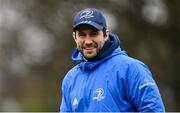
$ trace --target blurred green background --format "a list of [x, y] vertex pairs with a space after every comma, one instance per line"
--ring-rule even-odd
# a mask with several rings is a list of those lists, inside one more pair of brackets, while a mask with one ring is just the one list
[[128, 52], [129, 55], [142, 61], [149, 66], [158, 85], [167, 111], [180, 111], [180, 79], [179, 75], [180, 71], [180, 46], [179, 42], [180, 34], [180, 0], [0, 0], [0, 111], [59, 111], [59, 106], [61, 99], [61, 83], [67, 71], [75, 65], [71, 60], [71, 55], [75, 46], [74, 42], [71, 35], [72, 20], [74, 13], [83, 8], [92, 7], [100, 9], [106, 17], [109, 29], [120, 36], [121, 43], [121, 47]]

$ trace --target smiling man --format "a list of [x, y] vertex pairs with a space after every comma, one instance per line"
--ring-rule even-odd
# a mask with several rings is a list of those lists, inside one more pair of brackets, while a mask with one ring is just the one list
[[78, 50], [82, 53], [86, 61], [87, 60], [93, 60], [93, 58], [95, 58], [102, 48], [105, 42], [108, 38], [108, 31], [106, 29], [100, 30], [97, 29], [89, 25], [82, 25], [76, 28], [78, 30], [75, 32], [73, 32], [73, 36], [75, 41], [77, 45]]
[[73, 37], [78, 47], [74, 51], [72, 58], [78, 64], [68, 72], [65, 77], [62, 84], [62, 100], [60, 108], [60, 112], [164, 112], [165, 110], [158, 88], [155, 82], [149, 69], [145, 64], [138, 60], [128, 56], [125, 51], [121, 50], [120, 46], [120, 42], [118, 36], [114, 34], [109, 32], [107, 29], [105, 18], [99, 10], [92, 8], [87, 8], [78, 12], [75, 16], [73, 22]]

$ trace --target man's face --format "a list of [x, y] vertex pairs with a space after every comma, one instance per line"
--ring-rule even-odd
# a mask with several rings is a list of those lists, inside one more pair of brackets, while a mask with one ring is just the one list
[[88, 60], [94, 58], [102, 48], [104, 44], [107, 39], [107, 33], [109, 32], [105, 31], [103, 32], [102, 30], [100, 31], [89, 25], [82, 25], [80, 26], [79, 26], [77, 30], [74, 33], [73, 31], [73, 36], [75, 41], [77, 45], [78, 50], [82, 53], [85, 59]]

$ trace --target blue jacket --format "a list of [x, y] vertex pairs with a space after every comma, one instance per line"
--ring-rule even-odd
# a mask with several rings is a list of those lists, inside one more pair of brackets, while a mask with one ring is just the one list
[[[73, 60], [75, 60], [78, 64], [68, 72], [63, 81], [62, 86], [62, 100], [60, 108], [60, 112], [164, 112], [165, 110], [158, 88], [153, 78], [152, 77], [151, 73], [146, 65], [140, 61], [132, 58], [127, 55], [125, 51], [122, 51], [120, 47], [118, 46], [106, 55], [97, 60], [92, 61], [88, 62], [83, 61], [82, 54], [76, 49], [73, 55]], [[117, 36], [112, 34], [111, 33], [109, 37], [112, 43], [116, 43], [112, 41], [117, 41]]]

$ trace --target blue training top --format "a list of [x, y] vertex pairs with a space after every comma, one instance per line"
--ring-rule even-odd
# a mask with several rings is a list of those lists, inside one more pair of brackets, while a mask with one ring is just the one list
[[[73, 55], [73, 60], [77, 62], [78, 64], [68, 72], [63, 81], [62, 86], [62, 102], [60, 108], [60, 112], [164, 112], [165, 110], [158, 88], [155, 82], [152, 77], [151, 73], [146, 65], [140, 61], [130, 57], [126, 53], [126, 52], [121, 50], [119, 46], [114, 49], [108, 51], [113, 51], [106, 54], [102, 58], [100, 54], [100, 59], [93, 61], [87, 62], [83, 61], [83, 57], [81, 53], [76, 49]], [[113, 42], [111, 46], [107, 46], [109, 49], [115, 43], [117, 44], [118, 38], [117, 36], [111, 33], [109, 36], [110, 41]]]

